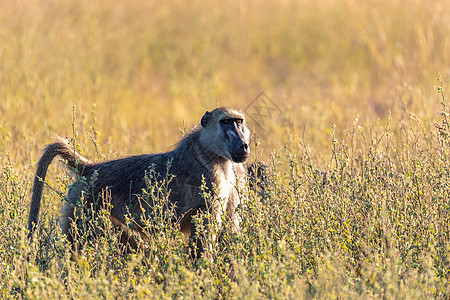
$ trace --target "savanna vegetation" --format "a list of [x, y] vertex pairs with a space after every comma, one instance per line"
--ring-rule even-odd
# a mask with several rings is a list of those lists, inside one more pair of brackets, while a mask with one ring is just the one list
[[[35, 299], [194, 298], [288, 299], [317, 298], [450, 298], [449, 224], [450, 218], [450, 110], [445, 89], [450, 87], [450, 7], [446, 0], [380, 1], [326, 0], [232, 1], [149, 1], [26, 0], [1, 2], [0, 18], [0, 294], [2, 298]], [[265, 161], [269, 167], [264, 190], [251, 188], [243, 196], [241, 233], [222, 232], [222, 245], [211, 250], [206, 258], [192, 262], [176, 225], [169, 222], [170, 217], [157, 211], [148, 216], [148, 237], [135, 252], [125, 254], [117, 242], [117, 234], [108, 221], [108, 207], [94, 219], [84, 216], [92, 235], [80, 242], [81, 249], [75, 258], [58, 225], [59, 210], [74, 177], [60, 162], [50, 166], [41, 213], [42, 222], [32, 243], [27, 240], [27, 221], [32, 180], [43, 146], [53, 141], [52, 134], [69, 137], [84, 156], [99, 161], [135, 154], [168, 151], [207, 111], [219, 106], [230, 106], [245, 111], [253, 136], [251, 161]], [[214, 223], [204, 231], [216, 230]]]

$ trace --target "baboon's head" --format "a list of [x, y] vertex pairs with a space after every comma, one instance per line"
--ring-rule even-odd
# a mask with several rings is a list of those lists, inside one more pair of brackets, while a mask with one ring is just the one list
[[201, 121], [202, 130], [201, 137], [202, 144], [219, 156], [226, 158], [236, 163], [241, 163], [246, 162], [250, 154], [249, 143], [250, 133], [245, 123], [245, 118], [243, 114], [229, 108], [218, 108], [210, 112], [208, 110], [202, 118]]

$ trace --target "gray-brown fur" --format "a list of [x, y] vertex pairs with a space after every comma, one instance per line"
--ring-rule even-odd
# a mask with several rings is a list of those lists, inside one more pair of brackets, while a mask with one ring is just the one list
[[[168, 163], [170, 167], [168, 173], [174, 176], [169, 184], [169, 201], [174, 210], [174, 217], [181, 221], [181, 230], [188, 235], [193, 233], [194, 229], [188, 217], [190, 212], [213, 205], [214, 214], [220, 223], [223, 213], [234, 223], [235, 230], [239, 230], [239, 218], [234, 209], [239, 203], [238, 189], [244, 184], [246, 171], [242, 164], [249, 157], [249, 134], [243, 114], [228, 108], [218, 108], [211, 112], [206, 112], [202, 119], [201, 124], [179, 142], [173, 150], [165, 153], [140, 155], [99, 163], [91, 162], [75, 153], [68, 143], [62, 140], [48, 146], [38, 164], [31, 203], [29, 222], [30, 236], [38, 221], [40, 201], [47, 168], [55, 156], [60, 155], [66, 160], [69, 166], [73, 168], [88, 180], [97, 172], [93, 195], [100, 195], [107, 187], [111, 196], [111, 220], [116, 225], [125, 223], [126, 216], [131, 217], [139, 229], [142, 210], [148, 211], [152, 209], [151, 204], [139, 200], [139, 196], [146, 187], [144, 180], [147, 171], [151, 169], [163, 179], [167, 172]], [[61, 225], [64, 233], [71, 239], [71, 226], [74, 215], [74, 204], [80, 198], [82, 189], [86, 188], [86, 183], [78, 181], [78, 187], [70, 190], [63, 212]], [[203, 178], [209, 191], [214, 192], [216, 202], [206, 203], [200, 189]], [[92, 204], [94, 200], [101, 201], [101, 196], [96, 199], [88, 199]], [[97, 209], [103, 204], [99, 202]]]

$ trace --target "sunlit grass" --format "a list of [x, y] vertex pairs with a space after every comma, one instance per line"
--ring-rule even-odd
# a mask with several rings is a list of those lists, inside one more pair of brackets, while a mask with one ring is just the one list
[[[135, 1], [131, 2], [27, 0], [4, 2], [0, 10], [0, 280], [1, 296], [30, 298], [169, 297], [249, 298], [348, 297], [418, 298], [449, 295], [448, 272], [449, 231], [448, 110], [445, 91], [450, 81], [450, 6], [444, 1], [409, 1], [407, 5], [398, 1], [302, 1]], [[52, 142], [51, 134], [74, 137], [84, 155], [96, 161], [134, 154], [166, 151], [178, 141], [182, 133], [198, 122], [204, 112], [220, 105], [243, 109], [254, 134], [253, 160], [265, 160], [270, 166], [270, 184], [262, 194], [251, 190], [242, 209], [243, 227], [241, 235], [225, 235], [226, 248], [212, 253], [212, 258], [193, 266], [173, 225], [165, 227], [145, 251], [123, 257], [114, 242], [116, 232], [107, 226], [103, 235], [73, 260], [57, 225], [58, 211], [71, 178], [56, 162], [50, 169], [41, 217], [44, 221], [38, 238], [30, 244], [25, 238], [31, 185], [36, 163], [45, 144]], [[325, 185], [321, 171], [328, 172]]]

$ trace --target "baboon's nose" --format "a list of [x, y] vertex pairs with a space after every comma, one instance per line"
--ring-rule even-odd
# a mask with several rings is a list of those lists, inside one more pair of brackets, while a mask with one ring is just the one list
[[244, 143], [239, 147], [243, 150], [246, 151], [248, 150], [248, 144]]
[[234, 151], [232, 153], [232, 160], [236, 163], [241, 163], [246, 161], [250, 153], [249, 145], [248, 144], [243, 142], [244, 141], [240, 141], [236, 146], [234, 149]]

